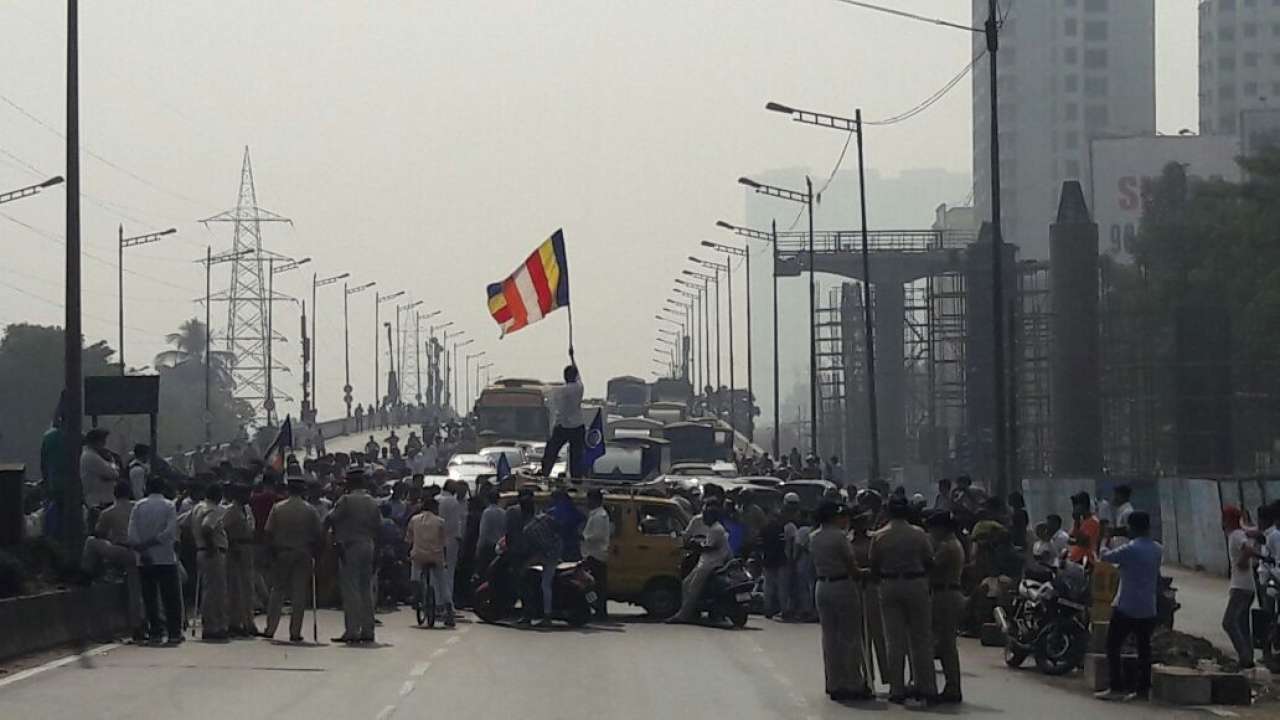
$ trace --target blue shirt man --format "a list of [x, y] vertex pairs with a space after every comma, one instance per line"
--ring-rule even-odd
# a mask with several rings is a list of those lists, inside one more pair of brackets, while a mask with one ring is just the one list
[[[1129, 515], [1127, 532], [1131, 540], [1119, 548], [1103, 550], [1101, 559], [1117, 566], [1120, 576], [1120, 587], [1114, 602], [1107, 640], [1107, 654], [1110, 671], [1109, 688], [1096, 694], [1097, 698], [1110, 701], [1146, 697], [1150, 687], [1151, 663], [1151, 636], [1156, 625], [1159, 576], [1162, 557], [1162, 546], [1149, 538], [1150, 519], [1147, 513], [1136, 511]], [[1126, 680], [1121, 656], [1124, 645], [1129, 636], [1134, 636], [1138, 657], [1139, 670], [1136, 687], [1130, 688], [1123, 687]]]
[[1119, 610], [1131, 619], [1148, 619], [1156, 616], [1156, 599], [1162, 556], [1162, 545], [1146, 536], [1139, 536], [1120, 547], [1102, 552], [1101, 559], [1118, 567], [1120, 575], [1119, 589], [1112, 608]]

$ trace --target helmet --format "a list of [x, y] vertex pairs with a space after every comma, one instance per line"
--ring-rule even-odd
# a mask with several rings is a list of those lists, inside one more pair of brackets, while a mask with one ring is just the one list
[[798, 494], [794, 492], [788, 492], [784, 494], [783, 499], [784, 504], [800, 504], [800, 498]]

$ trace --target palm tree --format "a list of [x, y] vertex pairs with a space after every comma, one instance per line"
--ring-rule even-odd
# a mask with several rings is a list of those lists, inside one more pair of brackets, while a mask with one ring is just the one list
[[217, 384], [231, 387], [232, 379], [230, 370], [234, 363], [234, 355], [226, 351], [211, 350], [208, 346], [205, 323], [196, 318], [191, 318], [180, 325], [178, 332], [168, 334], [165, 339], [176, 348], [163, 351], [155, 356], [153, 363], [157, 368], [174, 368], [193, 362], [201, 368], [208, 362], [214, 380]]

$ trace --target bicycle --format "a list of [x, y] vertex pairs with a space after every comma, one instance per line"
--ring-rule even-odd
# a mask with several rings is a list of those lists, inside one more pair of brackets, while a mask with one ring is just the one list
[[428, 628], [432, 628], [436, 625], [437, 613], [434, 592], [430, 579], [431, 571], [431, 566], [424, 566], [420, 568], [419, 576], [416, 586], [416, 591], [414, 602], [417, 624], [421, 627], [425, 623]]

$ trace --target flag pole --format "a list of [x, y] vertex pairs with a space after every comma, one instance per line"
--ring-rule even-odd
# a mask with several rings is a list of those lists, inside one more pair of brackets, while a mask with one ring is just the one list
[[573, 331], [572, 306], [571, 303], [566, 305], [568, 321], [568, 349], [570, 357], [572, 358], [574, 354]]

